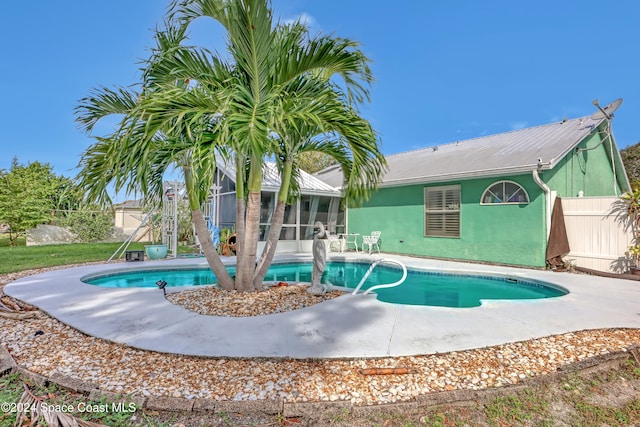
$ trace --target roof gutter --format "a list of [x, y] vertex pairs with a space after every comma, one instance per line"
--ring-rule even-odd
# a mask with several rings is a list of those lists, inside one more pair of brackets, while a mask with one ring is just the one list
[[545, 210], [546, 233], [547, 241], [550, 235], [551, 221], [551, 211], [552, 213], [551, 204], [551, 191], [549, 187], [542, 181], [538, 173], [537, 169], [532, 170], [532, 175], [533, 179], [538, 186], [544, 191], [546, 203]]
[[512, 175], [527, 174], [537, 167], [543, 169], [550, 169], [554, 166], [549, 161], [544, 164], [533, 164], [506, 168], [478, 170], [477, 171], [462, 173], [440, 174], [432, 176], [427, 176], [411, 178], [404, 178], [388, 180], [383, 181], [379, 186], [380, 188], [402, 186], [414, 184], [424, 184], [436, 182], [444, 182], [458, 180], [465, 180], [477, 178], [493, 177], [507, 175]]
[[[315, 195], [320, 196], [339, 197], [343, 196], [340, 189], [306, 189], [302, 190], [301, 188], [300, 193], [302, 195]], [[260, 191], [277, 193], [281, 187], [277, 186], [264, 185]]]

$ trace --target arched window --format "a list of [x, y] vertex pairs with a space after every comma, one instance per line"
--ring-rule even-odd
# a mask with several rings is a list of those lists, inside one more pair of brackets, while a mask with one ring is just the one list
[[497, 182], [489, 186], [484, 192], [481, 198], [481, 205], [506, 204], [529, 204], [529, 197], [525, 189], [515, 182], [506, 180]]

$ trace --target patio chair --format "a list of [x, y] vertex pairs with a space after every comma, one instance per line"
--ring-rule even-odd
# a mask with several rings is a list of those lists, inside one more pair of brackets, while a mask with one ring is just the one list
[[362, 248], [368, 247], [369, 249], [369, 255], [372, 252], [374, 245], [377, 250], [378, 253], [380, 253], [379, 242], [380, 237], [382, 232], [378, 231], [373, 231], [370, 235], [361, 237], [364, 239], [363, 240]]
[[329, 248], [330, 252], [331, 251], [341, 252], [343, 250], [342, 241], [337, 234], [328, 234]]

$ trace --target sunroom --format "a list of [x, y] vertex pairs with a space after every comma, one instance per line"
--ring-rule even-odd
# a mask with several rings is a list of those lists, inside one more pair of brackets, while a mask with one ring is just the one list
[[[298, 182], [301, 196], [291, 205], [286, 206], [283, 226], [277, 249], [278, 253], [289, 252], [311, 252], [313, 237], [313, 224], [317, 221], [322, 222], [332, 234], [345, 232], [345, 214], [340, 191], [305, 172], [300, 170]], [[211, 226], [215, 225], [221, 230], [225, 228], [234, 230], [236, 222], [236, 202], [235, 167], [219, 162], [214, 185], [211, 190], [210, 202], [205, 206], [204, 213]], [[271, 162], [265, 162], [261, 198], [260, 230], [258, 251], [261, 251], [269, 231], [281, 181], [276, 165]]]

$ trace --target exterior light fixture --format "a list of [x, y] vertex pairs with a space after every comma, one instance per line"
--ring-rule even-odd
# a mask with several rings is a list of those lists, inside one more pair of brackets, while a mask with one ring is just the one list
[[163, 290], [163, 294], [166, 295], [166, 288], [167, 282], [163, 280], [158, 280], [156, 283], [159, 289]]

